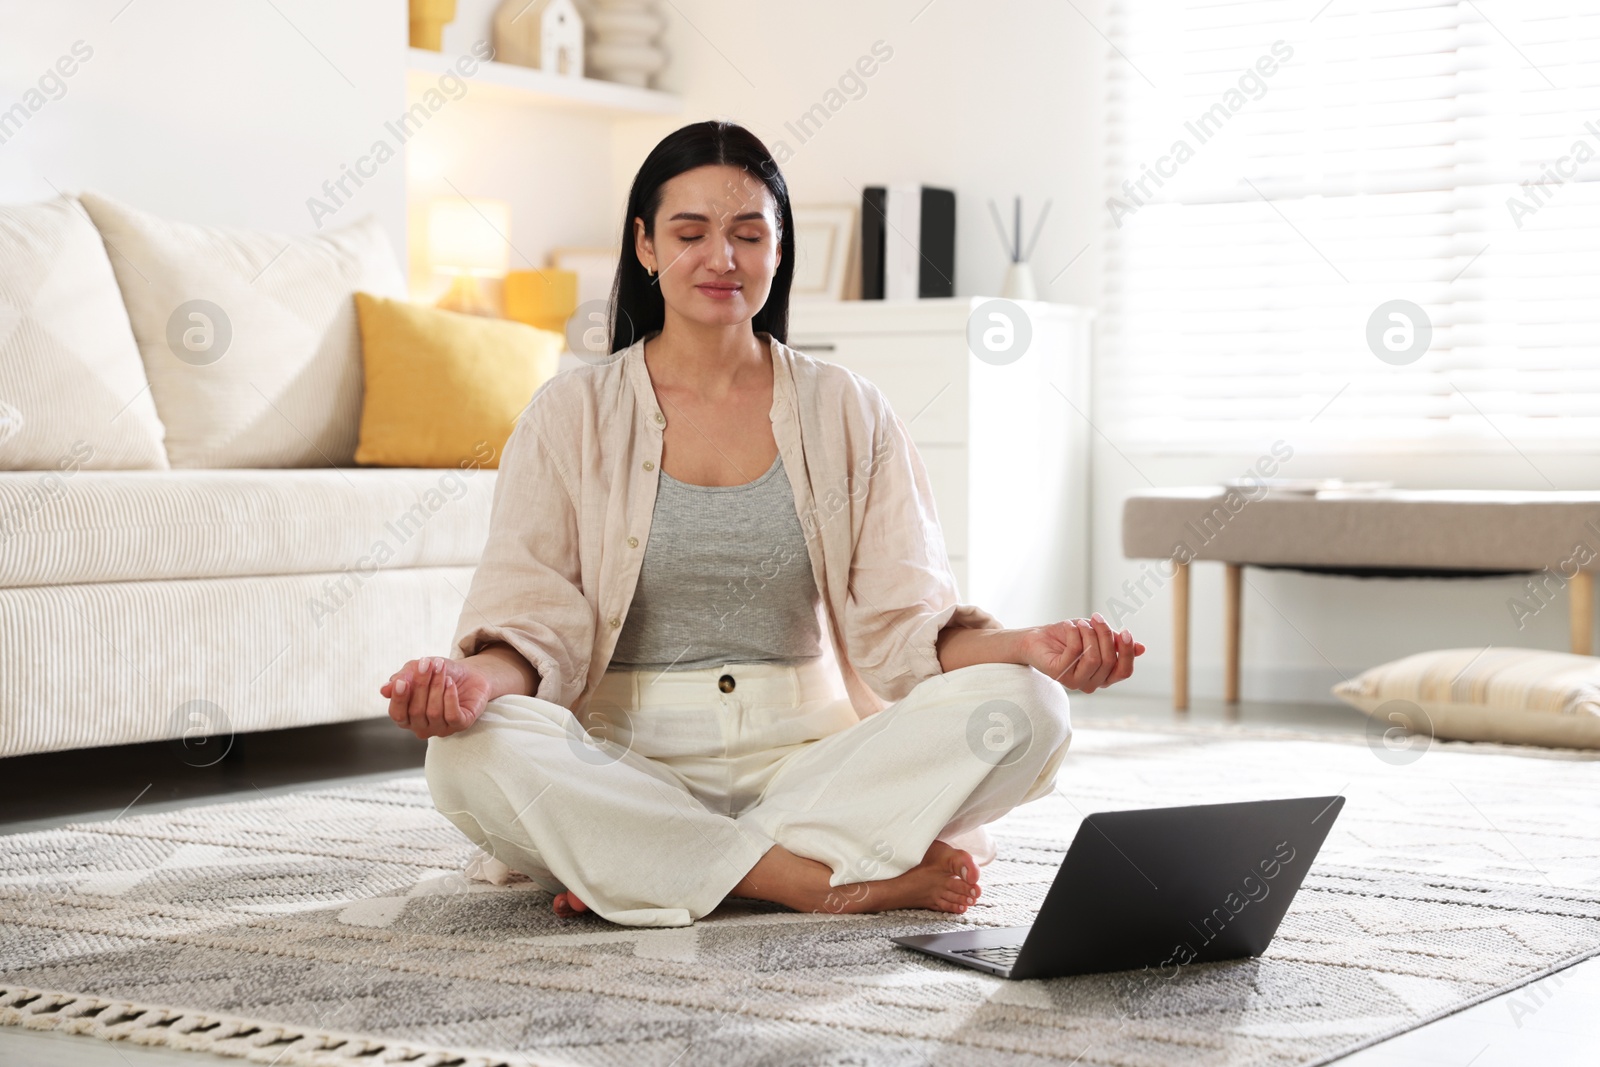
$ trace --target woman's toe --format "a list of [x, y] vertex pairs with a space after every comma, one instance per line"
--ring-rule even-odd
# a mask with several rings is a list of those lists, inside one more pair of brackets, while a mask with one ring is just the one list
[[556, 895], [553, 902], [555, 912], [562, 917], [571, 917], [584, 912], [588, 910], [587, 906], [569, 890]]
[[949, 852], [944, 859], [945, 869], [955, 876], [975, 885], [979, 874], [979, 866], [973, 856], [969, 852], [951, 847]]
[[972, 899], [965, 890], [958, 885], [954, 885], [941, 892], [939, 900], [941, 907], [945, 910], [960, 912], [965, 910], [972, 903]]

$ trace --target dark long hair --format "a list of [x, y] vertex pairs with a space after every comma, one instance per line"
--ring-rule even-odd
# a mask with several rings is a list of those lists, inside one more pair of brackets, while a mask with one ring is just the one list
[[615, 353], [664, 326], [665, 307], [658, 281], [647, 274], [635, 251], [633, 218], [643, 218], [647, 236], [654, 237], [654, 220], [661, 203], [663, 184], [679, 174], [706, 165], [730, 165], [742, 169], [766, 186], [777, 206], [781, 254], [767, 301], [752, 319], [752, 332], [766, 332], [779, 342], [786, 342], [790, 295], [795, 258], [793, 217], [786, 182], [766, 146], [746, 128], [731, 122], [710, 120], [681, 127], [661, 140], [645, 159], [634, 179], [628, 199], [618, 265], [610, 299], [611, 353]]

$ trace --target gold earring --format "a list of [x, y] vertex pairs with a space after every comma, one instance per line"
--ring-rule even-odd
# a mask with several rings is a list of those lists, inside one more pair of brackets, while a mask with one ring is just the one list
[[647, 275], [653, 279], [656, 273], [653, 268], [647, 267]]

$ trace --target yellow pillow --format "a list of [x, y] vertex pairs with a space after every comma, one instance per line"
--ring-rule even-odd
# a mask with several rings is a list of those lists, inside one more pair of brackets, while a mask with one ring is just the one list
[[498, 466], [499, 455], [525, 405], [540, 386], [557, 373], [559, 357], [565, 343], [563, 335], [516, 322], [468, 315], [356, 292], [365, 379], [359, 443], [353, 458], [359, 464], [404, 467]]

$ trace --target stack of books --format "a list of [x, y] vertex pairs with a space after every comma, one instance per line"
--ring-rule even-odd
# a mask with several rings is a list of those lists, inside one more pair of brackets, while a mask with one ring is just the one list
[[861, 218], [862, 257], [862, 298], [895, 300], [955, 296], [955, 191], [918, 185], [887, 185], [864, 188]]

